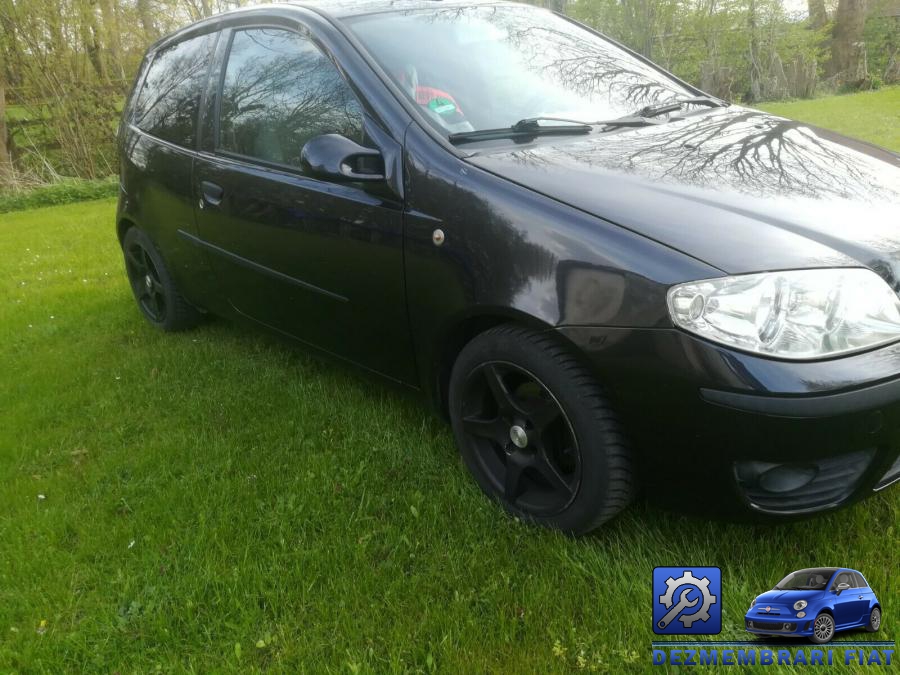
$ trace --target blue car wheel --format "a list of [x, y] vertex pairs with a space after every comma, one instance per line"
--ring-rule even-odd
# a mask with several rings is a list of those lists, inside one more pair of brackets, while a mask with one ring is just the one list
[[816, 644], [824, 644], [830, 642], [835, 633], [835, 624], [834, 619], [830, 614], [823, 612], [818, 615], [814, 621], [812, 634], [809, 639]]

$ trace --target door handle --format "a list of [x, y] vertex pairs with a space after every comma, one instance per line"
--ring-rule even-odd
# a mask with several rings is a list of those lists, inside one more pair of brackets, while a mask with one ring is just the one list
[[221, 204], [224, 194], [224, 188], [221, 186], [215, 183], [207, 181], [202, 181], [200, 185], [202, 198], [206, 202], [215, 206]]

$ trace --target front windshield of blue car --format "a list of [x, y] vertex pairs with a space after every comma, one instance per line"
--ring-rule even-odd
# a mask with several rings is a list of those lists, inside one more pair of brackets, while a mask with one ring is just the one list
[[549, 11], [525, 6], [483, 5], [389, 12], [348, 18], [346, 23], [394, 83], [417, 105], [432, 125], [446, 134], [507, 127], [521, 119], [541, 116], [562, 117], [583, 121], [598, 121], [627, 115], [645, 106], [695, 95], [676, 81], [607, 40]]
[[824, 590], [834, 571], [833, 569], [822, 568], [824, 569], [813, 569], [797, 571], [788, 575], [775, 586], [775, 590]]

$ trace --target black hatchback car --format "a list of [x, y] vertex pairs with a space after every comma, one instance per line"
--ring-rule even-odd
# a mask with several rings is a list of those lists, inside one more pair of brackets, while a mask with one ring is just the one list
[[187, 329], [205, 312], [240, 317], [425, 393], [450, 418], [459, 450], [481, 488], [518, 517], [573, 532], [587, 532], [623, 509], [640, 483], [651, 497], [707, 513], [789, 516], [829, 509], [877, 491], [900, 478], [900, 161], [895, 153], [710, 97], [601, 35], [549, 10], [503, 2], [365, 0], [348, 4], [286, 4], [235, 11], [190, 26], [150, 47], [125, 110], [120, 132], [121, 188], [117, 225], [131, 285], [143, 315], [162, 330]]

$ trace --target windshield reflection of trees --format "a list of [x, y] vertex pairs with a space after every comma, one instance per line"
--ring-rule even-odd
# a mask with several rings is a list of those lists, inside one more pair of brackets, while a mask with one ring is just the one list
[[[558, 113], [571, 108], [589, 112], [592, 119], [603, 116], [625, 114], [646, 105], [689, 95], [688, 91], [653, 67], [611, 43], [551, 14], [528, 8], [470, 6], [437, 9], [426, 12], [410, 10], [395, 15], [412, 18], [397, 24], [410, 37], [399, 42], [382, 31], [366, 28], [364, 22], [358, 29], [370, 49], [391, 74], [401, 73], [408, 64], [417, 67], [422, 83], [451, 92], [477, 128], [508, 123], [511, 116]], [[486, 33], [483, 41], [475, 39], [481, 32]], [[389, 27], [391, 19], [385, 19], [384, 28]]]

